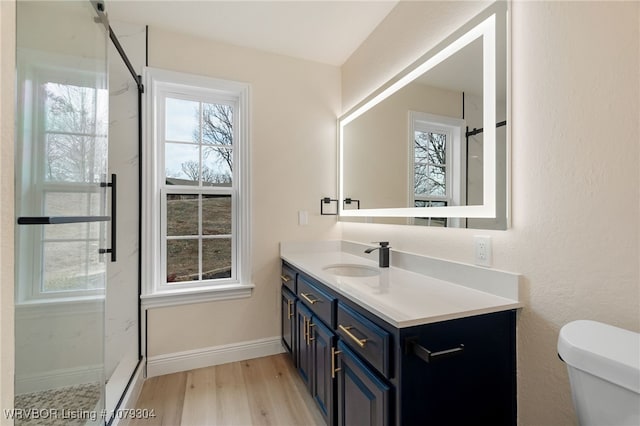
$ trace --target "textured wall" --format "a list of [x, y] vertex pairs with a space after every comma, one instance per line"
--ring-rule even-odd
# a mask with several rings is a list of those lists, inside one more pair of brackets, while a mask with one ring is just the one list
[[[563, 425], [576, 423], [565, 366], [556, 356], [557, 333], [563, 324], [576, 319], [593, 319], [640, 331], [640, 196], [639, 192], [640, 72], [640, 2], [518, 2], [512, 2], [512, 228], [506, 231], [483, 231], [415, 228], [389, 225], [343, 224], [343, 238], [358, 241], [388, 240], [397, 249], [449, 259], [473, 263], [473, 235], [487, 234], [493, 237], [494, 267], [524, 274], [524, 307], [518, 319], [518, 387], [519, 423], [523, 425]], [[433, 12], [451, 7], [459, 11], [466, 4], [424, 3], [399, 6], [379, 28], [387, 32], [374, 34], [343, 68], [343, 105], [350, 106], [358, 93], [367, 94], [391, 67], [376, 67], [377, 63], [395, 65], [413, 54], [418, 57], [434, 38], [427, 27], [415, 27], [405, 24]], [[424, 41], [423, 46], [402, 44], [409, 36], [409, 26], [415, 39]], [[361, 59], [376, 50], [380, 60], [368, 62]]]

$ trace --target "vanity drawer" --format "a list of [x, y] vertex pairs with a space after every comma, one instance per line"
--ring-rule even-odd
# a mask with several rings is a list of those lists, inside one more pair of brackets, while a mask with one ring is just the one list
[[390, 368], [389, 355], [390, 347], [390, 334], [363, 316], [359, 314], [347, 306], [339, 302], [337, 314], [337, 332], [341, 339], [361, 356], [370, 364], [387, 378], [389, 378]]
[[283, 263], [281, 271], [281, 283], [295, 294], [296, 292], [296, 272], [284, 264]]
[[330, 327], [334, 328], [334, 309], [336, 298], [328, 294], [308, 280], [302, 275], [298, 275], [297, 294], [300, 300], [321, 320]]

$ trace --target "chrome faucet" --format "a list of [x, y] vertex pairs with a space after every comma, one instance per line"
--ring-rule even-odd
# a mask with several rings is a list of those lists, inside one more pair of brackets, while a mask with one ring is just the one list
[[375, 250], [379, 250], [379, 268], [389, 268], [389, 242], [385, 241], [380, 241], [378, 247], [374, 247], [366, 249], [365, 253], [369, 254]]

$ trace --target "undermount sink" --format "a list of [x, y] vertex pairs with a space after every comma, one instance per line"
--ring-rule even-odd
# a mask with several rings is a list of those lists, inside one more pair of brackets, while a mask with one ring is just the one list
[[324, 266], [323, 270], [327, 272], [338, 276], [353, 277], [367, 277], [380, 275], [379, 269], [374, 267], [364, 265], [354, 264], [336, 264], [332, 265]]

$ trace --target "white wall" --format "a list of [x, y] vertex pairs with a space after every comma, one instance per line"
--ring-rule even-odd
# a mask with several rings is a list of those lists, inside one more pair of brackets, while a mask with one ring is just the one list
[[[251, 83], [251, 130], [252, 254], [253, 262], [252, 281], [256, 286], [250, 298], [152, 309], [148, 311], [147, 355], [151, 357], [171, 353], [280, 336], [279, 259], [279, 241], [285, 240], [325, 239], [339, 237], [335, 216], [319, 216], [319, 202], [322, 197], [335, 195], [336, 181], [336, 121], [340, 108], [340, 70], [335, 67], [205, 40], [149, 27], [149, 66]], [[297, 210], [308, 210], [309, 226], [297, 226]]]
[[[576, 423], [565, 366], [556, 355], [557, 332], [564, 323], [581, 318], [598, 320], [640, 332], [640, 196], [639, 192], [640, 74], [640, 2], [519, 2], [512, 3], [512, 228], [506, 231], [482, 231], [343, 223], [343, 239], [362, 241], [390, 240], [395, 249], [473, 263], [473, 234], [487, 234], [493, 237], [494, 267], [524, 274], [524, 308], [518, 318], [518, 397], [519, 425], [563, 425]], [[475, 14], [477, 6], [469, 3], [424, 2], [399, 5], [343, 67], [343, 107], [348, 108], [412, 60], [434, 45], [430, 26], [407, 25], [418, 20], [430, 21], [434, 11], [463, 20]], [[454, 20], [444, 19], [442, 25], [454, 28]]]
[[[14, 171], [13, 167], [14, 145], [14, 110], [15, 88], [15, 1], [0, 1], [0, 148], [0, 200], [6, 200], [0, 203], [0, 409], [13, 408], [14, 350], [14, 275], [13, 271], [14, 253], [14, 191]], [[9, 426], [13, 422], [0, 415], [0, 424]]]

